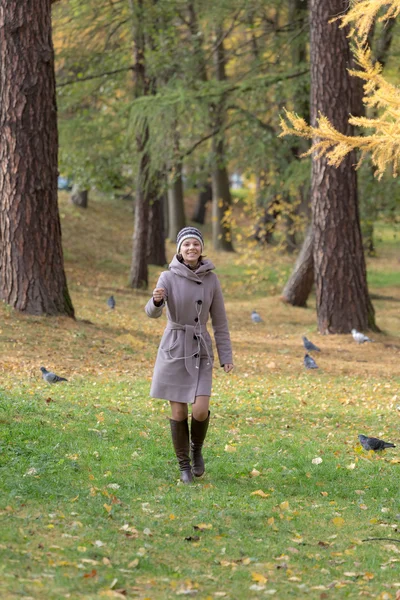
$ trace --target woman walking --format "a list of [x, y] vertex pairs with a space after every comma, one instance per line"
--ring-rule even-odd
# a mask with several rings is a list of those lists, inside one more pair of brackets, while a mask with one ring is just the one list
[[[184, 483], [193, 482], [193, 476], [200, 477], [205, 471], [202, 448], [208, 429], [210, 415], [209, 406], [212, 384], [213, 353], [211, 338], [206, 326], [210, 314], [220, 364], [228, 374], [233, 368], [232, 351], [224, 303], [220, 284], [211, 261], [203, 258], [204, 242], [201, 232], [195, 227], [185, 227], [177, 235], [177, 252], [169, 266], [169, 270], [161, 273], [155, 289], [145, 308], [147, 315], [152, 318], [160, 317], [166, 304], [168, 321], [158, 349], [150, 393], [151, 397], [170, 400], [172, 415], [170, 421], [172, 441], [179, 464], [181, 479]], [[189, 441], [188, 404], [192, 404], [192, 414]]]

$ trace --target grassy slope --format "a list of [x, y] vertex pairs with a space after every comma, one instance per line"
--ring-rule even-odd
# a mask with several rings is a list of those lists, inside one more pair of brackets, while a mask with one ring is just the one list
[[[357, 446], [357, 433], [364, 432], [398, 441], [400, 361], [399, 267], [391, 231], [380, 227], [379, 257], [369, 262], [369, 281], [382, 334], [374, 336], [376, 343], [356, 346], [350, 336], [318, 337], [314, 309], [291, 309], [277, 299], [291, 261], [273, 251], [214, 256], [225, 292], [235, 352], [236, 371], [227, 377], [216, 368], [211, 427], [206, 449], [207, 475], [194, 486], [179, 486], [168, 431], [168, 405], [148, 398], [153, 361], [164, 322], [145, 319], [143, 307], [149, 295], [127, 289], [133, 216], [128, 203], [93, 202], [87, 212], [70, 206], [62, 196], [61, 206], [67, 275], [78, 321], [18, 316], [3, 305], [1, 311], [0, 464], [0, 597], [38, 599], [123, 597], [159, 599], [191, 594], [201, 599], [274, 597], [341, 598], [364, 596], [394, 599], [400, 586], [398, 543], [387, 541], [362, 542], [366, 537], [399, 537], [398, 449], [371, 457]], [[305, 334], [322, 348], [317, 372], [304, 372], [300, 335]], [[69, 378], [68, 384], [49, 387], [39, 378], [41, 364]], [[248, 320], [253, 307], [263, 315], [265, 323], [255, 327]], [[112, 292], [117, 299], [116, 311], [107, 310], [106, 299]], [[150, 290], [160, 269], [152, 267]]]

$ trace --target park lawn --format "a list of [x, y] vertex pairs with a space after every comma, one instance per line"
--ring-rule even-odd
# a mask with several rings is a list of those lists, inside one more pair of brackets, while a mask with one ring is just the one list
[[[95, 201], [86, 212], [71, 206], [61, 196], [61, 207], [67, 276], [78, 319], [25, 317], [1, 305], [0, 349], [0, 599], [119, 598], [159, 599], [192, 596], [202, 600], [218, 598], [350, 598], [362, 596], [393, 600], [400, 589], [400, 561], [399, 448], [378, 455], [365, 452], [358, 444], [357, 433], [372, 434], [397, 443], [400, 412], [400, 337], [398, 263], [394, 246], [383, 240], [374, 259], [368, 262], [370, 285], [381, 333], [372, 336], [375, 343], [357, 346], [350, 336], [318, 336], [312, 298], [308, 309], [290, 308], [279, 301], [280, 286], [292, 260], [275, 252], [244, 248], [236, 255], [208, 255], [217, 264], [225, 294], [237, 367], [229, 377], [216, 367], [211, 423], [205, 449], [207, 474], [191, 486], [182, 486], [170, 442], [167, 403], [149, 399], [151, 371], [164, 321], [147, 319], [142, 309], [150, 293], [134, 292], [125, 286], [130, 263], [131, 209], [127, 203]], [[315, 357], [321, 369], [310, 372], [303, 370], [301, 337], [305, 333], [323, 350]], [[69, 382], [49, 387], [39, 376], [42, 365], [68, 378]], [[258, 326], [251, 324], [249, 314], [255, 307], [265, 320]], [[107, 310], [106, 299], [113, 292], [118, 305], [114, 311]], [[161, 269], [152, 266], [150, 274], [151, 290]]]

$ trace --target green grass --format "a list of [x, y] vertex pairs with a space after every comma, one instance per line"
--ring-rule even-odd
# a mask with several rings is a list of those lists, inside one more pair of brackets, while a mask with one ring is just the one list
[[[228, 377], [217, 368], [211, 406], [212, 418], [205, 448], [206, 475], [191, 486], [181, 485], [169, 433], [169, 404], [148, 398], [153, 364], [164, 321], [147, 319], [142, 311], [150, 292], [134, 292], [127, 287], [132, 237], [131, 209], [128, 203], [95, 199], [84, 214], [60, 197], [68, 282], [78, 319], [26, 317], [0, 304], [0, 600], [29, 599], [39, 600], [125, 598], [160, 600], [192, 595], [201, 600], [256, 598], [357, 598], [361, 596], [394, 600], [399, 589], [400, 513], [398, 448], [370, 457], [358, 444], [357, 433], [368, 433], [398, 443], [400, 364], [400, 331], [397, 257], [388, 226], [379, 226], [377, 257], [368, 261], [368, 275], [379, 326], [387, 333], [375, 334], [375, 343], [356, 346], [350, 336], [317, 336], [313, 297], [306, 310], [283, 305], [278, 298], [294, 258], [281, 255], [277, 249], [250, 249], [238, 238], [236, 254], [213, 255], [206, 226], [206, 249], [220, 276], [225, 296], [235, 356], [235, 371]], [[318, 372], [304, 372], [301, 337], [304, 333], [321, 347]], [[49, 387], [39, 376], [42, 364], [69, 378], [67, 383]], [[265, 322], [254, 327], [249, 316], [256, 307]], [[117, 299], [116, 311], [108, 311], [105, 300], [112, 292]], [[161, 269], [151, 266], [150, 291]], [[373, 537], [387, 537], [396, 541], [361, 541]], [[167, 253], [172, 256], [174, 244], [168, 243]]]
[[[171, 448], [166, 404], [148, 400], [149, 381], [112, 381], [87, 378], [50, 388], [41, 383], [10, 383], [0, 396], [0, 418], [3, 429], [0, 470], [2, 484], [0, 520], [1, 532], [2, 598], [96, 598], [113, 594], [110, 588], [124, 590], [128, 597], [151, 598], [174, 598], [176, 593], [195, 589], [199, 598], [213, 598], [217, 591], [229, 598], [256, 597], [265, 590], [276, 590], [276, 597], [320, 597], [321, 591], [333, 588], [342, 597], [355, 597], [362, 590], [374, 595], [396, 583], [397, 546], [385, 541], [361, 542], [368, 537], [400, 537], [396, 532], [399, 520], [398, 462], [391, 462], [397, 451], [370, 456], [357, 448], [357, 433], [374, 431], [389, 439], [396, 439], [394, 395], [400, 380], [389, 383], [346, 376], [335, 381], [323, 374], [310, 378], [306, 373], [300, 377], [277, 377], [272, 383], [269, 377], [217, 377], [213, 416], [206, 448], [207, 475], [193, 486], [181, 486]], [[371, 397], [377, 397], [377, 404], [370, 406]], [[311, 462], [321, 456], [321, 465]], [[184, 540], [197, 535], [198, 541]], [[255, 494], [260, 489], [267, 497]]]
[[371, 267], [368, 271], [368, 284], [371, 288], [375, 288], [396, 287], [400, 286], [400, 270], [396, 271], [386, 271], [376, 270]]

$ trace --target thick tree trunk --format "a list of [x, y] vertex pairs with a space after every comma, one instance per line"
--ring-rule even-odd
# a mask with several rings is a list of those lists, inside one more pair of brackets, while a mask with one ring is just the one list
[[313, 237], [313, 231], [311, 225], [308, 230], [294, 268], [290, 277], [284, 288], [281, 298], [284, 302], [289, 303], [294, 306], [303, 307], [307, 307], [307, 300], [312, 289], [314, 281]]
[[1, 269], [0, 298], [19, 311], [40, 315], [61, 315], [74, 316], [74, 311], [68, 291], [64, 268], [60, 224], [57, 201], [57, 161], [58, 143], [54, 64], [54, 55], [51, 34], [51, 1], [47, 0], [38, 3], [31, 0], [2, 0], [0, 7], [0, 195], [0, 237], [2, 241], [0, 260]]
[[197, 201], [192, 220], [197, 223], [203, 225], [205, 222], [207, 208], [210, 202], [212, 202], [212, 185], [210, 181], [206, 181], [202, 186], [199, 192]]
[[[356, 173], [354, 169], [355, 157], [352, 152], [337, 169], [328, 165], [326, 158], [313, 157], [311, 190], [314, 238], [314, 257], [318, 326], [320, 333], [349, 333], [353, 327], [361, 331], [375, 327], [374, 312], [368, 293], [365, 262], [359, 221]], [[350, 53], [346, 30], [339, 28], [337, 23], [328, 23], [331, 18], [341, 13], [348, 5], [342, 0], [310, 0], [311, 102], [311, 121], [314, 126], [320, 113], [325, 114], [337, 129], [348, 135], [353, 132], [348, 122], [352, 99], [350, 77], [347, 71], [350, 63]]]
[[165, 250], [165, 235], [164, 212], [164, 195], [156, 194], [150, 205], [149, 225], [147, 243], [148, 252], [147, 259], [148, 264], [151, 264], [164, 267], [167, 262]]
[[70, 203], [81, 208], [88, 208], [88, 197], [89, 191], [86, 189], [82, 189], [74, 183], [70, 198]]
[[175, 167], [175, 169], [172, 175], [168, 190], [168, 209], [169, 215], [168, 238], [173, 241], [175, 241], [178, 233], [186, 224], [184, 206], [184, 195], [182, 177], [182, 166], [179, 162]]

